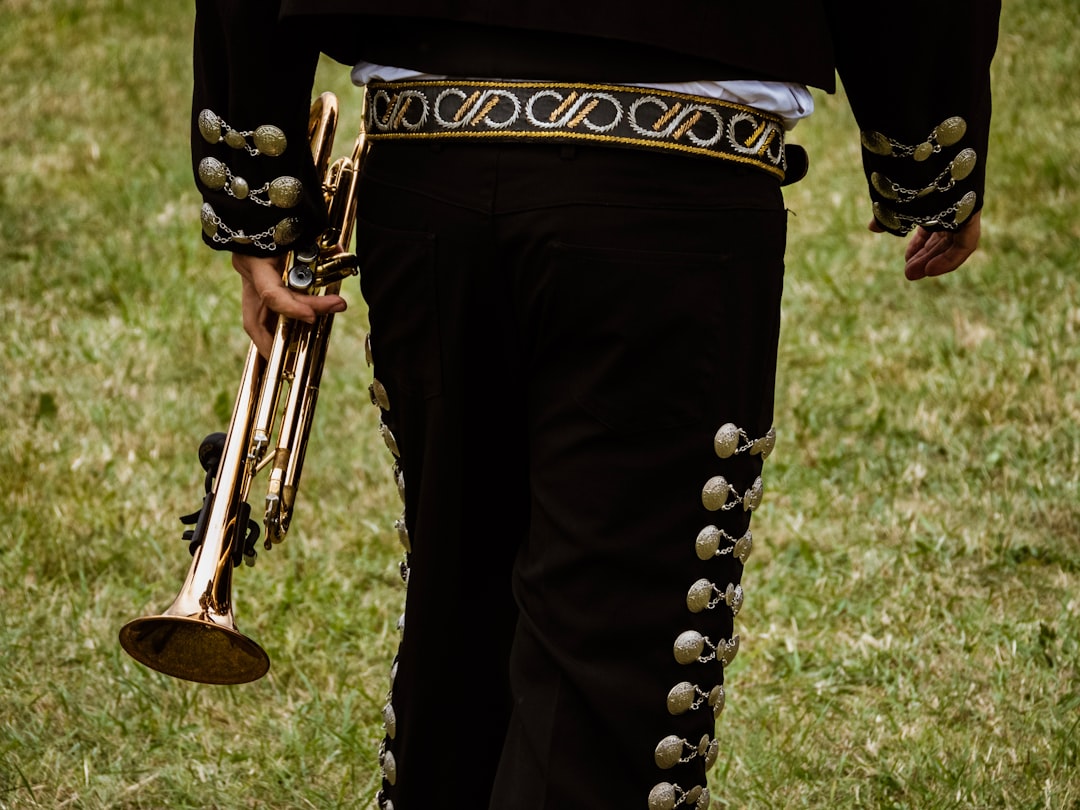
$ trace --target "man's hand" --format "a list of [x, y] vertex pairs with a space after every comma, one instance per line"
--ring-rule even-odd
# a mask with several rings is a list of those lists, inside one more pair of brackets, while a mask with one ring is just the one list
[[[905, 253], [905, 277], [910, 280], [917, 280], [925, 277], [943, 275], [959, 268], [977, 248], [981, 232], [981, 211], [974, 214], [959, 228], [955, 231], [930, 232], [920, 227], [911, 239]], [[874, 219], [869, 226], [870, 231], [881, 233], [885, 230]]]
[[262, 258], [232, 253], [232, 264], [242, 278], [242, 316], [244, 329], [264, 357], [268, 357], [273, 341], [273, 333], [276, 323], [276, 315], [281, 314], [310, 323], [319, 315], [344, 311], [346, 307], [346, 301], [339, 295], [324, 295], [314, 296], [290, 290], [282, 280], [285, 264], [285, 257]]

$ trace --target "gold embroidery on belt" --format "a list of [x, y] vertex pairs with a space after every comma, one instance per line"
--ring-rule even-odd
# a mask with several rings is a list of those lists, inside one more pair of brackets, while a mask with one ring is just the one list
[[676, 102], [672, 107], [657, 120], [653, 126], [653, 130], [658, 132], [673, 118], [674, 118], [682, 106], [681, 102]]
[[560, 105], [553, 110], [548, 119], [551, 122], [555, 122], [563, 113], [563, 112], [575, 102], [579, 95], [577, 91], [572, 91]]

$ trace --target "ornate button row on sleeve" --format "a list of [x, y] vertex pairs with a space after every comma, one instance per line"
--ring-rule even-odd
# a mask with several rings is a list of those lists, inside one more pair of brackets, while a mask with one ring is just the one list
[[241, 230], [236, 230], [226, 225], [209, 203], [204, 203], [201, 210], [202, 231], [216, 243], [225, 244], [232, 242], [239, 244], [253, 244], [263, 250], [273, 251], [293, 243], [301, 234], [301, 221], [297, 218], [287, 218], [280, 221], [276, 225], [257, 234], [250, 235]]
[[[198, 168], [199, 179], [209, 190], [222, 191], [239, 200], [247, 200], [266, 207], [293, 208], [299, 203], [303, 190], [301, 182], [292, 176], [279, 177], [253, 190], [247, 180], [234, 174], [225, 163], [213, 157], [206, 157], [200, 161]], [[250, 155], [276, 157], [284, 153], [287, 147], [286, 135], [279, 127], [265, 124], [249, 131], [240, 131], [228, 125], [225, 120], [209, 109], [203, 109], [198, 116], [198, 127], [203, 140], [212, 145], [222, 143], [234, 149], [247, 151]], [[216, 243], [253, 244], [263, 250], [274, 251], [295, 241], [301, 231], [301, 221], [296, 218], [285, 218], [276, 225], [258, 234], [251, 235], [227, 225], [208, 203], [203, 205], [201, 218], [204, 233]]]
[[977, 194], [973, 191], [969, 191], [955, 204], [931, 216], [912, 216], [903, 214], [888, 208], [876, 201], [873, 205], [874, 216], [890, 231], [906, 234], [916, 226], [940, 226], [948, 230], [955, 230], [971, 216], [977, 202]]
[[965, 179], [974, 169], [977, 162], [977, 155], [974, 149], [966, 148], [960, 152], [936, 178], [921, 189], [906, 189], [878, 172], [871, 173], [871, 181], [874, 187], [882, 197], [895, 202], [904, 203], [927, 196], [931, 193], [949, 191], [957, 181]]
[[[963, 117], [955, 116], [947, 119], [934, 128], [924, 140], [917, 144], [905, 144], [875, 131], [863, 131], [861, 138], [863, 147], [870, 153], [884, 157], [909, 158], [920, 163], [941, 152], [943, 148], [957, 144], [967, 132], [967, 125]], [[870, 180], [874, 189], [886, 201], [899, 205], [925, 198], [932, 194], [947, 192], [973, 172], [978, 162], [978, 156], [974, 149], [964, 148], [952, 158], [943, 171], [919, 188], [906, 188], [880, 172], [872, 172]], [[931, 215], [908, 215], [875, 200], [873, 207], [874, 215], [885, 228], [894, 233], [905, 234], [916, 226], [936, 226], [954, 231], [971, 216], [977, 202], [977, 195], [971, 190], [958, 201]]]
[[212, 190], [223, 190], [228, 194], [238, 200], [247, 200], [266, 207], [294, 208], [300, 200], [303, 189], [302, 183], [296, 178], [289, 176], [281, 176], [253, 190], [245, 179], [236, 175], [222, 162], [212, 157], [206, 157], [200, 161], [197, 174], [205, 186]]
[[876, 155], [896, 157], [910, 157], [919, 162], [925, 161], [932, 155], [940, 152], [942, 148], [958, 143], [967, 131], [967, 124], [963, 118], [956, 116], [947, 119], [934, 128], [924, 141], [914, 145], [907, 145], [874, 131], [862, 131], [861, 136], [862, 146]]
[[262, 125], [251, 131], [239, 131], [229, 126], [226, 121], [209, 109], [203, 109], [198, 116], [198, 127], [201, 135], [206, 142], [213, 145], [222, 142], [234, 149], [243, 149], [253, 156], [264, 155], [275, 157], [285, 153], [287, 146], [286, 136], [281, 129], [273, 125]]

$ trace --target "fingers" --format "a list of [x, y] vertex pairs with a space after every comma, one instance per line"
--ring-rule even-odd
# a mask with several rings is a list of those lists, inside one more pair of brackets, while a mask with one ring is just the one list
[[[913, 234], [905, 251], [905, 275], [908, 280], [913, 280], [942, 275], [956, 270], [976, 251], [981, 233], [981, 211], [972, 215], [970, 219], [955, 231], [932, 232], [920, 227]], [[885, 229], [874, 219], [868, 227], [873, 233], [884, 233]]]
[[253, 257], [234, 253], [232, 258], [233, 266], [241, 276], [242, 282], [241, 302], [243, 327], [264, 357], [268, 356], [273, 342], [273, 336], [278, 314], [311, 323], [320, 315], [345, 311], [347, 304], [340, 295], [310, 295], [289, 290], [282, 279], [285, 268], [285, 257]]
[[953, 271], [960, 267], [976, 250], [981, 232], [981, 212], [977, 212], [956, 231], [930, 233], [920, 228], [912, 239], [905, 254], [905, 276], [910, 280], [939, 276]]

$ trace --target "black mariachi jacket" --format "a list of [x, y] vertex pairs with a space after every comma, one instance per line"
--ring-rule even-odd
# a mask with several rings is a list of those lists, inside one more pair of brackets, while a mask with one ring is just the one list
[[326, 224], [319, 181], [311, 162], [306, 130], [314, 74], [320, 51], [349, 66], [360, 60], [455, 76], [617, 82], [752, 78], [804, 83], [832, 92], [839, 72], [862, 135], [863, 161], [875, 217], [890, 232], [902, 235], [918, 224], [934, 230], [955, 229], [982, 207], [991, 105], [989, 67], [996, 45], [1001, 0], [911, 0], [882, 24], [880, 11], [856, 0], [775, 0], [766, 8], [717, 0], [673, 0], [659, 19], [655, 4], [634, 0], [352, 0], [197, 0], [192, 123], [192, 163], [203, 198], [203, 239], [213, 247], [266, 256], [312, 241]]

